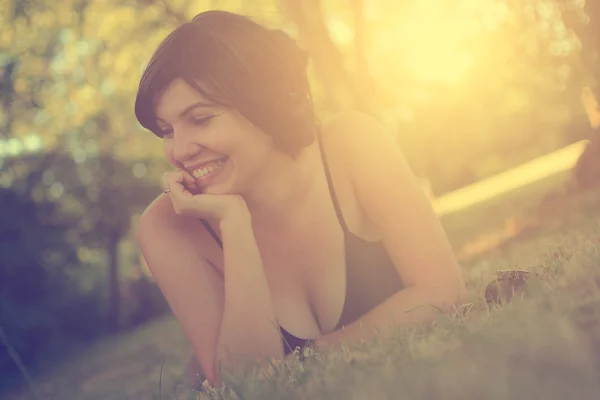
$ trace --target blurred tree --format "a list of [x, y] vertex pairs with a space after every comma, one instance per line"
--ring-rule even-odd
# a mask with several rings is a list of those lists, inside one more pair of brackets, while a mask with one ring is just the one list
[[283, 14], [296, 24], [298, 33], [298, 40], [301, 46], [309, 52], [313, 61], [321, 83], [326, 91], [330, 109], [337, 110], [354, 106], [355, 101], [349, 76], [344, 66], [344, 58], [333, 42], [327, 27], [320, 0], [307, 0], [303, 1], [281, 0]]
[[600, 2], [593, 0], [577, 1], [573, 0], [569, 1], [561, 1], [555, 0], [562, 14], [565, 25], [576, 34], [581, 45], [580, 53], [581, 61], [581, 69], [580, 73], [584, 79], [584, 84], [589, 83], [597, 84], [600, 77]]
[[[76, 223], [89, 228], [97, 246], [104, 248], [107, 254], [110, 327], [115, 331], [118, 327], [119, 315], [118, 246], [128, 229], [130, 214], [146, 205], [158, 191], [157, 183], [147, 178], [161, 166], [155, 156], [160, 148], [158, 141], [153, 148], [131, 117], [132, 113], [123, 113], [123, 109], [132, 109], [132, 93], [138, 69], [132, 67], [135, 54], [141, 54], [144, 42], [140, 40], [143, 32], [153, 30], [147, 24], [156, 23], [159, 13], [153, 18], [137, 15], [131, 4], [115, 0], [110, 10], [114, 19], [104, 19], [102, 10], [110, 2], [66, 1], [59, 4], [40, 0], [28, 2], [13, 14], [11, 24], [2, 29], [3, 47], [8, 47], [9, 61], [4, 67], [5, 84], [1, 86], [7, 118], [5, 134], [24, 142], [29, 138], [40, 138], [46, 151], [28, 161], [20, 183], [18, 177], [4, 174], [10, 184], [22, 184], [24, 193], [39, 197], [41, 184], [62, 192], [72, 191], [83, 209]], [[120, 22], [131, 38], [124, 42], [108, 25]], [[57, 194], [53, 200], [66, 208], [67, 198]], [[70, 154], [75, 165], [64, 165], [64, 154]], [[80, 176], [70, 176], [77, 171]]]
[[[65, 152], [55, 151], [52, 155], [40, 154], [33, 154], [5, 160], [4, 176], [9, 175], [13, 183], [12, 188], [26, 197], [39, 201], [55, 202], [65, 222], [69, 224], [76, 239], [75, 243], [78, 247], [102, 249], [106, 257], [104, 263], [107, 267], [107, 283], [109, 303], [108, 312], [109, 330], [116, 331], [119, 327], [120, 314], [119, 291], [119, 245], [128, 231], [131, 219], [135, 213], [139, 213], [157, 194], [157, 186], [134, 176], [135, 165], [127, 164], [117, 160], [110, 154], [100, 154], [85, 163], [78, 163]], [[31, 165], [38, 165], [38, 169], [31, 169]], [[46, 160], [53, 160], [50, 165]]]
[[[364, 18], [364, 0], [352, 0], [345, 7], [350, 9], [350, 22], [346, 25], [351, 27], [353, 48], [350, 54], [354, 56], [354, 60], [350, 59], [334, 43], [328, 24], [328, 17], [324, 12], [321, 0], [280, 0], [282, 14], [290, 21], [295, 24], [298, 32], [297, 38], [301, 46], [307, 50], [311, 56], [319, 83], [325, 90], [329, 110], [335, 112], [343, 109], [352, 108], [370, 113], [374, 112], [374, 100], [377, 96], [377, 87], [369, 72], [365, 51], [367, 28]], [[346, 14], [346, 10], [337, 8], [337, 16]], [[350, 67], [353, 65], [354, 74]]]
[[[90, 290], [84, 290], [73, 278], [82, 267], [79, 259], [77, 246], [72, 240], [72, 228], [69, 223], [57, 209], [57, 204], [51, 201], [33, 201], [30, 197], [8, 189], [0, 189], [0, 253], [2, 257], [0, 264], [0, 323], [15, 350], [29, 366], [35, 361], [61, 348], [70, 341], [92, 337], [97, 334], [100, 311]], [[0, 388], [9, 383], [16, 369], [6, 351], [0, 351], [0, 369], [2, 373]]]
[[353, 82], [355, 87], [354, 92], [356, 100], [356, 108], [366, 112], [373, 112], [376, 107], [376, 100], [379, 91], [377, 83], [373, 78], [370, 72], [366, 49], [369, 45], [369, 36], [368, 26], [365, 20], [365, 11], [366, 5], [365, 0], [351, 0], [350, 3], [352, 11], [352, 20], [354, 29], [353, 42], [354, 46], [355, 70]]

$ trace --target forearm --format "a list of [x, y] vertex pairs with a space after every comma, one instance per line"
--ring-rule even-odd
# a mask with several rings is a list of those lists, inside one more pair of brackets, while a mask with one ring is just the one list
[[351, 324], [316, 339], [314, 343], [315, 348], [323, 349], [334, 347], [342, 343], [356, 342], [361, 340], [369, 341], [379, 332], [385, 334], [395, 327], [407, 327], [429, 322], [437, 313], [460, 300], [463, 295], [462, 291], [456, 295], [440, 290], [417, 287], [410, 287], [398, 292]]
[[268, 358], [283, 358], [283, 350], [266, 276], [263, 268], [261, 256], [254, 237], [249, 215], [222, 221], [221, 226], [224, 254], [224, 306], [216, 353], [215, 368], [220, 364], [230, 371], [261, 364]]

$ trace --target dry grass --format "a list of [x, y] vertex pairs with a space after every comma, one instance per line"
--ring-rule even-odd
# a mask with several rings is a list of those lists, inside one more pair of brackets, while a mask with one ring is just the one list
[[[125, 335], [102, 341], [69, 362], [36, 379], [50, 399], [186, 399], [205, 398], [242, 399], [514, 399], [600, 399], [600, 218], [598, 193], [588, 194], [558, 201], [547, 215], [539, 214], [536, 228], [487, 254], [464, 263], [472, 303], [449, 315], [440, 315], [432, 326], [410, 329], [399, 329], [368, 344], [350, 346], [341, 351], [312, 355], [303, 362], [291, 361], [279, 367], [270, 379], [258, 379], [252, 375], [227, 378], [225, 389], [201, 393], [185, 390], [179, 382], [188, 354], [188, 347], [183, 334], [174, 320], [167, 318]], [[498, 307], [488, 308], [483, 295], [486, 284], [494, 278], [497, 269], [526, 269], [532, 272], [525, 296]], [[480, 208], [476, 220], [464, 214], [470, 226], [460, 219], [460, 230], [471, 237], [502, 224], [497, 215], [514, 213], [514, 202], [499, 202], [488, 209], [494, 223], [487, 225]], [[458, 232], [458, 228], [446, 222], [449, 232]], [[6, 399], [28, 398], [26, 393]], [[455, 236], [454, 242], [463, 241]]]

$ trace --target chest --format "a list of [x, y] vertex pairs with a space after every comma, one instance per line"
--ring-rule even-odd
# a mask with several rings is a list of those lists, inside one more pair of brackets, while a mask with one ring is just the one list
[[326, 332], [333, 330], [342, 311], [346, 288], [345, 263], [346, 250], [344, 233], [333, 213], [333, 217], [309, 218], [305, 220], [301, 229], [275, 235], [257, 235], [256, 239], [260, 252], [278, 322], [287, 331], [301, 338], [315, 338]]

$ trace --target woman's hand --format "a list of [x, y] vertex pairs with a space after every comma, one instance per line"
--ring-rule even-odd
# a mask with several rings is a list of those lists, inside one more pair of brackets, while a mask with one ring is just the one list
[[241, 195], [234, 194], [224, 195], [202, 194], [196, 194], [190, 191], [196, 189], [195, 178], [186, 171], [178, 170], [172, 172], [168, 172], [163, 175], [163, 180], [165, 188], [165, 192], [170, 198], [174, 209], [177, 215], [197, 218], [208, 219], [219, 222], [233, 213], [241, 211], [247, 211], [246, 203]]

